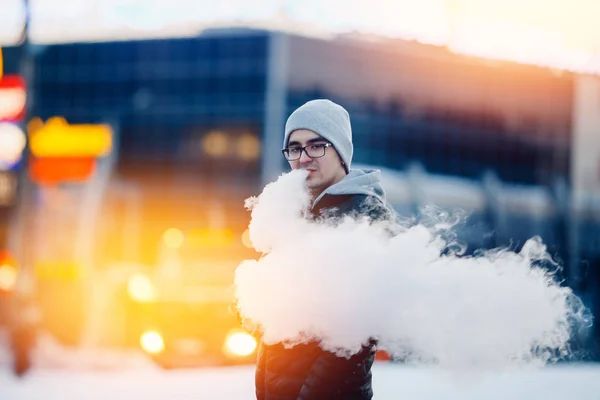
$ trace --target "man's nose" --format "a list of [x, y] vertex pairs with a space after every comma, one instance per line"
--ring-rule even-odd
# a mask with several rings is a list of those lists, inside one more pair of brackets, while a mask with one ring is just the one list
[[302, 151], [301, 155], [299, 160], [300, 164], [310, 163], [314, 160], [307, 155], [306, 151]]

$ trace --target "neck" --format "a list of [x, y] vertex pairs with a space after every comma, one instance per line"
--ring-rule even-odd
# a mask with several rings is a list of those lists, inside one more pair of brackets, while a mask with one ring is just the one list
[[341, 181], [346, 175], [345, 171], [344, 173], [340, 174], [331, 184], [325, 187], [321, 187], [309, 189], [309, 190], [311, 197], [312, 202], [314, 202], [325, 190]]
[[313, 202], [322, 194], [325, 189], [320, 188], [316, 188], [314, 189], [310, 189], [311, 201], [311, 203], [315, 203]]

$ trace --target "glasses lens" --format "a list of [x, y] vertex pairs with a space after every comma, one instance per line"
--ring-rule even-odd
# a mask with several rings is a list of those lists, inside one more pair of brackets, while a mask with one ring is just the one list
[[325, 144], [314, 144], [316, 145], [311, 145], [306, 148], [307, 152], [310, 157], [313, 158], [323, 157], [325, 153]]
[[301, 155], [302, 151], [302, 149], [300, 148], [288, 148], [284, 153], [287, 159], [291, 161], [299, 159]]

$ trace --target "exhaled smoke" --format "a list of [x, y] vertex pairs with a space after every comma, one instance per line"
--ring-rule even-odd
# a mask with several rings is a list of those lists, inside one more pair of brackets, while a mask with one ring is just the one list
[[394, 226], [347, 218], [335, 224], [312, 221], [304, 217], [311, 203], [305, 185], [306, 171], [292, 171], [267, 186], [260, 196], [247, 201], [247, 207], [253, 211], [249, 229], [252, 243], [264, 255], [258, 260], [247, 260], [237, 268], [235, 282], [238, 308], [245, 321], [260, 329], [267, 344], [282, 342], [290, 346], [310, 340], [319, 340], [324, 349], [346, 356], [356, 353], [369, 338], [377, 338], [380, 348], [409, 360], [433, 362], [451, 369], [476, 368], [503, 368], [520, 364], [542, 364], [565, 354], [570, 337], [572, 322], [583, 318], [581, 304], [569, 288], [561, 287], [547, 270], [536, 265], [537, 261], [549, 259], [544, 244], [537, 238], [530, 239], [519, 253], [497, 250], [469, 257], [446, 251], [448, 243], [437, 229], [424, 226]]

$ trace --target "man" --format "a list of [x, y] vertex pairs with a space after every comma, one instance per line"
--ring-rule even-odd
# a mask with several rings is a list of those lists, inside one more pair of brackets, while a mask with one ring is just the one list
[[[353, 151], [351, 125], [348, 113], [343, 107], [328, 100], [311, 100], [292, 113], [286, 122], [283, 153], [292, 169], [308, 169], [307, 185], [312, 195], [312, 215], [316, 218], [337, 218], [347, 215], [366, 216], [374, 220], [389, 218], [391, 213], [386, 204], [384, 192], [379, 182], [380, 171], [351, 170]], [[337, 357], [332, 353], [322, 350], [317, 342], [299, 345], [287, 349], [281, 344], [270, 345], [260, 344], [256, 371], [256, 395], [258, 400], [327, 400], [331, 399], [360, 400], [371, 399], [373, 395], [371, 373], [375, 352], [375, 342], [373, 341], [349, 359]]]

